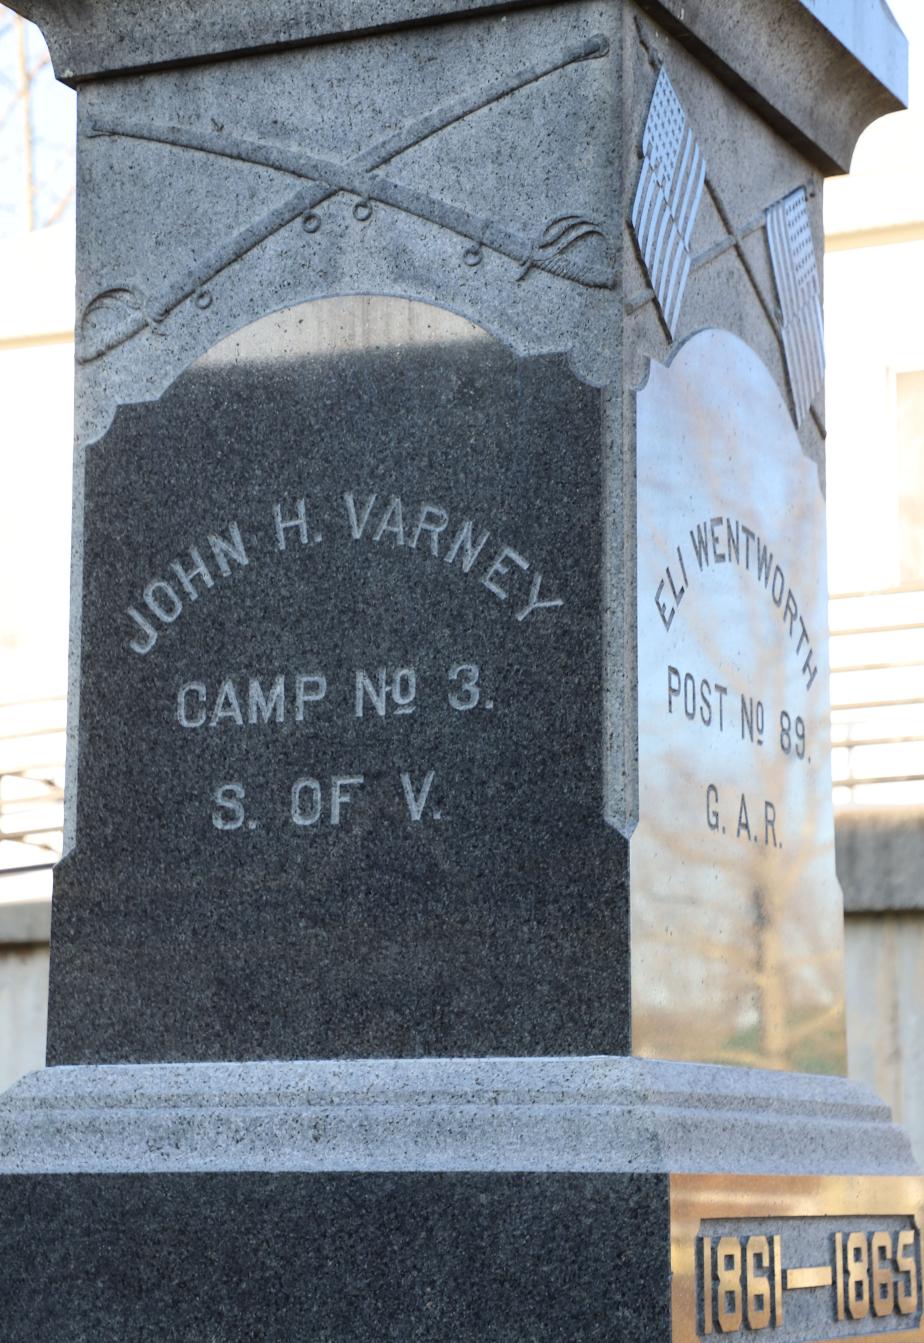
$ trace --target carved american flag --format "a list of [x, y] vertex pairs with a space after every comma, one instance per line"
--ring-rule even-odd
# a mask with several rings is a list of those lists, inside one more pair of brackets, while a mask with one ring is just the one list
[[662, 67], [657, 80], [642, 139], [643, 164], [632, 210], [631, 221], [642, 259], [663, 318], [672, 336], [676, 335], [678, 319], [691, 265], [691, 239], [705, 180], [706, 167], [704, 158], [666, 71]]
[[781, 312], [781, 332], [797, 427], [802, 425], [824, 377], [824, 336], [820, 289], [815, 251], [808, 214], [805, 189], [801, 187], [769, 207], [766, 212], [766, 228], [773, 270]]

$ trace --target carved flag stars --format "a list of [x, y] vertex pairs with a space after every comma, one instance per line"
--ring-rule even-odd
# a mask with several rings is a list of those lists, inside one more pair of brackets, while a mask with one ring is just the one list
[[662, 68], [657, 80], [643, 135], [643, 164], [632, 210], [631, 223], [645, 267], [660, 310], [672, 337], [676, 335], [678, 319], [691, 264], [691, 239], [705, 181], [706, 167], [704, 158], [666, 71]]

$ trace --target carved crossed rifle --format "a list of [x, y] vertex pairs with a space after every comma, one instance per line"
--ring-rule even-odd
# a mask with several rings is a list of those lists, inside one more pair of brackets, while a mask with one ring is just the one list
[[[403, 184], [375, 170], [444, 129], [567, 66], [606, 55], [608, 42], [597, 35], [546, 64], [532, 66], [434, 109], [343, 162], [322, 158], [300, 149], [227, 136], [222, 133], [144, 125], [122, 120], [94, 124], [89, 135], [126, 137], [172, 145], [290, 173], [310, 182], [246, 228], [235, 233], [201, 263], [175, 279], [155, 300], [150, 302], [129, 289], [107, 290], [93, 298], [83, 313], [77, 356], [79, 363], [90, 363], [150, 327], [155, 327], [182, 303], [193, 296], [205, 308], [212, 300], [205, 288], [209, 281], [279, 230], [300, 217], [307, 233], [315, 233], [322, 223], [317, 208], [342, 192], [358, 197], [352, 213], [360, 223], [370, 219], [375, 201], [437, 224], [470, 240], [462, 258], [469, 267], [479, 265], [484, 246], [519, 263], [521, 280], [535, 268], [588, 287], [612, 288], [616, 276], [607, 237], [597, 224], [578, 215], [561, 215], [552, 220], [537, 239], [527, 239], [497, 222]], [[86, 330], [87, 319], [98, 309], [118, 299], [130, 304], [108, 331], [95, 336]], [[597, 244], [591, 257], [587, 245], [575, 250], [579, 244]]]

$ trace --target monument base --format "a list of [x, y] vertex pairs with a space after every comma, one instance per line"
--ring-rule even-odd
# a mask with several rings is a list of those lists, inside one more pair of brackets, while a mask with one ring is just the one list
[[[769, 1339], [818, 1340], [898, 1331], [905, 1343], [921, 1338], [919, 1217], [924, 1195], [906, 1138], [870, 1090], [847, 1080], [625, 1058], [590, 1058], [336, 1061], [56, 1067], [23, 1078], [0, 1102], [0, 1231], [5, 1269], [0, 1328], [4, 1343], [236, 1342], [246, 1340], [610, 1340], [661, 1343], [766, 1329]], [[871, 1275], [864, 1299], [856, 1285], [861, 1239]], [[891, 1275], [891, 1309], [883, 1296], [884, 1264]]]

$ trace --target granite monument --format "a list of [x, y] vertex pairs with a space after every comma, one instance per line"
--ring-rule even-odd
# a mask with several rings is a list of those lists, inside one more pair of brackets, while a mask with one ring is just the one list
[[0, 1100], [0, 1226], [5, 1262], [0, 1335], [11, 1343], [284, 1340], [674, 1340], [763, 1333], [776, 1343], [923, 1335], [920, 1236], [924, 1191], [905, 1137], [873, 1094], [845, 1079], [840, 892], [835, 881], [827, 735], [821, 177], [846, 168], [860, 129], [905, 98], [906, 43], [882, 0], [729, 0], [720, 7], [666, 0], [333, 0], [325, 5], [173, 2], [22, 0], [16, 7], [43, 25], [59, 77], [79, 89], [78, 395], [67, 837], [54, 895], [47, 1065]]

